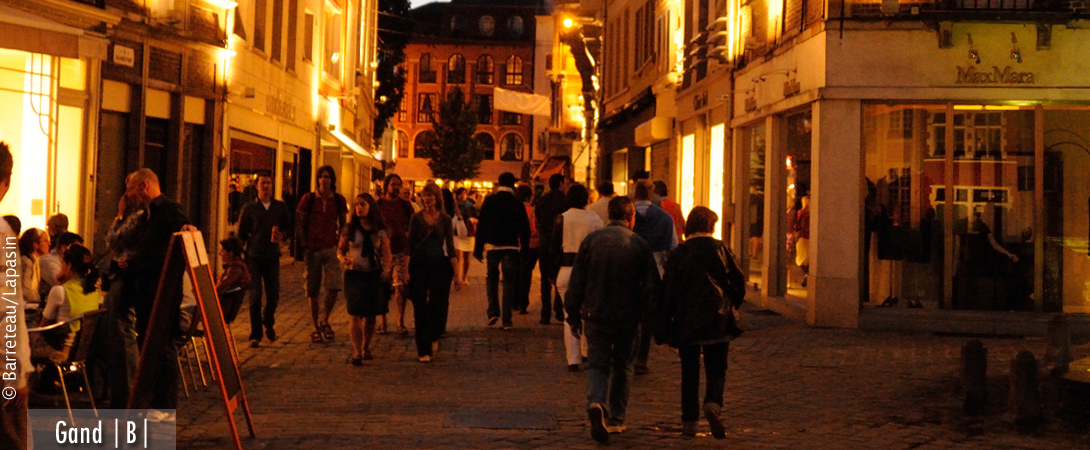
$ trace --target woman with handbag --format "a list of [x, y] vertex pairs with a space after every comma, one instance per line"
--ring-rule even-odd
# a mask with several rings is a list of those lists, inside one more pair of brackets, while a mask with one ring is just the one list
[[725, 430], [720, 418], [723, 399], [729, 342], [742, 333], [737, 323], [736, 312], [744, 297], [744, 280], [731, 252], [723, 242], [713, 237], [718, 215], [707, 207], [697, 206], [689, 213], [685, 229], [686, 240], [670, 253], [666, 263], [663, 284], [663, 297], [656, 315], [661, 320], [656, 335], [656, 341], [677, 348], [681, 361], [682, 410], [683, 436], [694, 437], [700, 410], [698, 401], [701, 353], [704, 357], [706, 383], [703, 410], [714, 438], [721, 439], [725, 438]]
[[415, 339], [420, 363], [430, 362], [437, 347], [448, 307], [451, 285], [458, 262], [453, 242], [452, 219], [443, 210], [443, 198], [440, 188], [433, 183], [426, 185], [422, 193], [423, 209], [411, 217], [408, 235], [409, 251], [409, 297], [413, 304], [415, 325]]
[[376, 317], [386, 314], [389, 308], [388, 303], [392, 289], [389, 285], [393, 263], [388, 234], [375, 200], [370, 194], [362, 193], [355, 198], [350, 219], [343, 228], [337, 250], [338, 256], [345, 268], [344, 285], [347, 310], [350, 316], [349, 333], [353, 351], [350, 361], [352, 365], [359, 366], [366, 360], [371, 360], [370, 344], [375, 331]]

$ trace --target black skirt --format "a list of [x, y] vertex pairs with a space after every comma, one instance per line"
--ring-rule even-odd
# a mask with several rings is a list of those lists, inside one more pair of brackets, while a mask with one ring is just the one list
[[347, 311], [353, 317], [372, 317], [387, 314], [389, 310], [390, 287], [381, 280], [381, 271], [371, 271], [367, 272], [352, 270], [346, 270], [344, 276], [344, 292], [346, 301]]

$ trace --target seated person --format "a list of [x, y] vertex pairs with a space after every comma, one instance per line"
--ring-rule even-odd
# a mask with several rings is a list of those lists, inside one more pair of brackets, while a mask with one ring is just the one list
[[224, 266], [224, 271], [219, 277], [216, 288], [220, 300], [224, 318], [227, 323], [232, 322], [241, 306], [247, 288], [251, 282], [251, 275], [245, 260], [245, 252], [241, 241], [237, 238], [232, 237], [221, 241], [219, 254]]
[[[99, 309], [101, 300], [97, 285], [99, 278], [98, 270], [94, 267], [92, 253], [81, 245], [76, 244], [71, 246], [63, 255], [61, 268], [57, 278], [58, 284], [51, 289], [45, 304], [39, 326], [46, 326]], [[36, 334], [32, 342], [32, 359], [48, 359], [59, 364], [67, 360], [77, 332], [80, 330], [80, 322]]]

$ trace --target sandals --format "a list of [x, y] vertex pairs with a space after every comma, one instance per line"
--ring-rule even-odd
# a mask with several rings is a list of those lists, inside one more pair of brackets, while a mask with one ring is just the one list
[[320, 343], [324, 342], [323, 334], [319, 331], [313, 331], [310, 336], [312, 344], [313, 343]]
[[320, 325], [320, 329], [322, 337], [326, 340], [334, 340], [335, 334], [333, 330], [329, 324], [325, 323], [326, 324]]

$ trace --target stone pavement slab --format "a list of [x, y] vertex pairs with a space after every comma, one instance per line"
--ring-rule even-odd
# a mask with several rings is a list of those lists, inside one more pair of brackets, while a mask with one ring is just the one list
[[[249, 330], [246, 310], [232, 326], [240, 359], [240, 369], [259, 437], [242, 439], [246, 449], [456, 449], [601, 448], [590, 439], [585, 417], [584, 374], [566, 371], [560, 325], [539, 325], [536, 287], [532, 289], [530, 315], [515, 315], [515, 330], [486, 329], [483, 265], [473, 262], [470, 286], [452, 294], [449, 330], [432, 364], [417, 363], [412, 336], [378, 335], [372, 349], [375, 359], [358, 368], [348, 364], [347, 321], [342, 300], [332, 322], [338, 337], [330, 344], [309, 343], [310, 321], [301, 290], [302, 264], [283, 265], [283, 290], [277, 325], [280, 341], [251, 350], [245, 340]], [[1045, 426], [1023, 433], [1001, 420], [1010, 358], [1024, 348], [1043, 356], [1044, 340], [984, 339], [989, 351], [989, 385], [993, 407], [980, 417], [964, 417], [956, 395], [958, 358], [965, 338], [813, 328], [746, 306], [745, 321], [749, 331], [731, 344], [724, 411], [729, 436], [723, 441], [713, 439], [702, 422], [696, 439], [680, 437], [680, 367], [674, 350], [657, 346], [651, 351], [651, 373], [633, 381], [626, 433], [611, 436], [611, 448], [879, 449], [1027, 449], [1090, 448], [1085, 424], [1051, 413]], [[178, 435], [180, 449], [227, 449], [233, 447], [218, 389], [205, 389], [180, 402]], [[550, 430], [444, 427], [451, 414], [466, 410], [516, 413], [530, 411], [553, 415], [557, 426]], [[1042, 393], [1051, 406], [1059, 400], [1046, 384]], [[241, 413], [236, 413], [236, 423], [245, 430]], [[411, 309], [405, 322], [412, 328]], [[397, 320], [390, 315], [391, 331]]]

